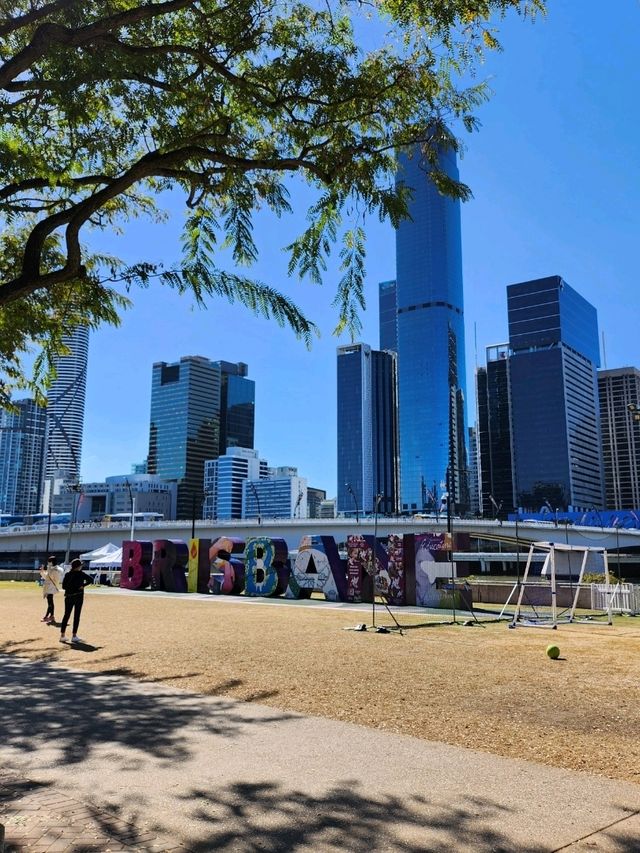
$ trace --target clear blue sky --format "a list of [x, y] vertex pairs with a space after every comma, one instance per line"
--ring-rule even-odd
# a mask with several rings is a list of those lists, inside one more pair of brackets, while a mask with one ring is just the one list
[[[549, 14], [533, 24], [511, 16], [500, 30], [505, 52], [492, 56], [479, 74], [490, 79], [494, 97], [480, 109], [481, 132], [466, 137], [467, 149], [459, 164], [462, 179], [472, 187], [474, 199], [463, 206], [462, 225], [470, 425], [476, 421], [473, 385], [476, 323], [478, 360], [483, 363], [485, 345], [506, 340], [506, 284], [557, 273], [598, 308], [600, 330], [605, 332], [607, 366], [640, 365], [640, 316], [638, 286], [640, 123], [638, 119], [640, 6], [637, 0], [621, 0], [606, 9], [596, 0], [571, 3], [549, 0]], [[300, 193], [301, 206], [288, 223], [259, 217], [255, 226], [262, 257], [253, 274], [293, 296], [315, 319], [323, 333], [310, 352], [288, 331], [222, 301], [214, 301], [206, 312], [195, 308], [191, 300], [159, 287], [133, 292], [134, 305], [119, 328], [104, 327], [91, 336], [82, 472], [83, 481], [101, 480], [107, 475], [125, 473], [147, 453], [152, 362], [193, 354], [249, 363], [249, 376], [256, 381], [256, 447], [271, 465], [295, 465], [311, 484], [336, 495], [336, 434], [335, 349], [342, 342], [331, 335], [334, 324], [334, 273], [327, 274], [324, 288], [288, 280], [282, 247], [301, 224], [306, 197]], [[370, 223], [367, 274], [368, 305], [361, 339], [378, 347], [377, 282], [395, 277], [394, 235], [391, 227]], [[176, 217], [163, 226], [132, 224], [123, 238], [107, 240], [101, 245], [131, 259], [145, 257], [170, 263], [178, 252]]]

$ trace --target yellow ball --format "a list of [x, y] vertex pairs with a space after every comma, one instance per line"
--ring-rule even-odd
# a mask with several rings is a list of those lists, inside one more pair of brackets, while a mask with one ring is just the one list
[[551, 659], [558, 659], [560, 655], [560, 651], [558, 646], [553, 644], [547, 645], [546, 652], [547, 656]]

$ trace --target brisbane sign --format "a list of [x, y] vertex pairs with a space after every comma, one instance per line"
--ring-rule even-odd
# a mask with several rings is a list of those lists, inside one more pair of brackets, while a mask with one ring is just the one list
[[296, 553], [290, 555], [285, 540], [266, 536], [244, 540], [225, 536], [214, 540], [199, 538], [188, 541], [161, 539], [153, 541], [123, 541], [120, 587], [132, 590], [154, 589], [159, 591], [205, 593], [300, 599], [309, 598], [313, 592], [321, 592], [328, 601], [353, 602], [371, 601], [374, 589], [390, 603], [397, 605], [437, 606], [440, 595], [437, 589], [437, 579], [452, 576], [451, 549], [468, 551], [468, 536], [433, 533], [412, 533], [389, 536], [384, 544], [370, 535], [351, 535], [347, 537], [346, 559], [341, 555], [333, 536], [304, 536]]

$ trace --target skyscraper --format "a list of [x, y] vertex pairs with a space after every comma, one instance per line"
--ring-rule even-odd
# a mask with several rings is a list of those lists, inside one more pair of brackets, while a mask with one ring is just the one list
[[13, 402], [18, 411], [12, 412], [4, 410], [0, 413], [0, 511], [12, 514], [32, 514], [38, 512], [41, 507], [43, 479], [43, 466], [46, 430], [46, 410], [29, 398]]
[[500, 514], [505, 517], [517, 504], [515, 499], [512, 448], [511, 404], [509, 374], [509, 344], [487, 346], [486, 352], [487, 368], [477, 368], [476, 377], [477, 421], [480, 463], [479, 468], [479, 507], [483, 515], [490, 518]]
[[[396, 231], [396, 313], [400, 434], [401, 509], [406, 512], [425, 509], [434, 502], [449, 480], [452, 504], [457, 511], [465, 511], [468, 505], [465, 411], [465, 358], [460, 214], [459, 201], [441, 195], [429, 175], [429, 168], [418, 147], [400, 154], [396, 182], [412, 189], [413, 195], [409, 205], [410, 218], [402, 221]], [[457, 180], [458, 174], [455, 151], [442, 149], [439, 154], [439, 166], [446, 174]], [[387, 306], [381, 335], [388, 342], [391, 328]], [[387, 297], [391, 298], [392, 288], [385, 283]]]
[[243, 517], [243, 483], [247, 480], [258, 480], [267, 474], [267, 462], [259, 458], [258, 451], [250, 448], [232, 447], [226, 453], [213, 460], [207, 460], [205, 467], [205, 492], [204, 517], [225, 520], [239, 519]]
[[157, 362], [153, 365], [152, 376], [151, 413], [148, 464], [148, 474], [156, 474], [166, 481], [177, 482], [177, 519], [184, 519], [199, 515], [203, 494], [205, 461], [217, 458], [219, 450], [220, 426], [220, 370], [213, 361], [199, 356], [187, 356], [174, 363]]
[[380, 340], [379, 345], [381, 351], [388, 350], [397, 352], [397, 288], [395, 279], [388, 281], [380, 282], [379, 287], [379, 334]]
[[511, 285], [507, 289], [510, 351], [509, 374], [515, 492], [519, 505], [535, 509], [546, 502], [554, 509], [570, 505], [581, 508], [603, 508], [603, 492], [600, 421], [597, 386], [597, 367], [599, 363], [599, 346], [596, 310], [558, 275]]
[[248, 368], [247, 364], [240, 362], [236, 364], [225, 361], [218, 361], [214, 364], [219, 368], [221, 376], [220, 407], [221, 414], [220, 425], [219, 455], [224, 455], [230, 447], [254, 448], [255, 397], [255, 382], [247, 378]]
[[379, 513], [392, 513], [397, 510], [398, 492], [398, 440], [396, 358], [395, 353], [374, 351], [368, 344], [360, 343], [337, 348], [338, 422], [337, 426], [338, 448], [338, 489], [337, 512], [372, 512], [375, 507], [375, 495], [382, 495], [378, 507]]
[[624, 368], [599, 370], [598, 378], [604, 478], [607, 509], [637, 509], [640, 505], [640, 424], [636, 414], [640, 407], [640, 371], [633, 366]]
[[[81, 464], [89, 340], [89, 328], [81, 325], [62, 339], [69, 350], [69, 355], [60, 356], [55, 362], [56, 374], [47, 394], [47, 434], [45, 454], [45, 477], [48, 481], [58, 472], [62, 472], [62, 478], [72, 482], [79, 481]], [[42, 507], [46, 512], [48, 507]]]

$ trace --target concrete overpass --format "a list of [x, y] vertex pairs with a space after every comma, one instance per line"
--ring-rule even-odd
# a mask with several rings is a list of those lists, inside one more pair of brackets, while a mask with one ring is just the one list
[[[258, 536], [283, 537], [290, 550], [298, 549], [302, 536], [311, 534], [332, 536], [339, 543], [345, 542], [349, 534], [373, 535], [375, 529], [379, 538], [395, 533], [446, 532], [446, 519], [380, 518], [366, 517], [357, 521], [353, 518], [323, 519], [269, 519], [226, 522], [201, 520], [195, 523], [195, 537], [214, 539], [224, 535], [245, 539]], [[512, 551], [524, 548], [532, 541], [548, 541], [585, 547], [605, 548], [609, 551], [637, 551], [640, 563], [640, 531], [599, 527], [588, 527], [541, 522], [503, 522], [488, 520], [452, 519], [453, 531], [468, 533], [472, 538], [472, 551], [477, 549], [475, 540], [496, 541], [496, 551]], [[0, 529], [0, 566], [32, 567], [46, 555], [47, 525], [36, 526]], [[111, 542], [120, 545], [122, 541], [130, 538], [130, 525], [119, 523], [86, 523], [73, 526], [70, 539], [70, 551], [73, 556]], [[191, 521], [143, 522], [136, 525], [135, 538], [152, 540], [161, 538], [189, 540], [191, 536]], [[64, 555], [69, 539], [69, 525], [51, 525], [48, 551]], [[487, 552], [488, 548], [483, 546], [478, 549]]]

